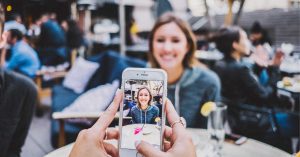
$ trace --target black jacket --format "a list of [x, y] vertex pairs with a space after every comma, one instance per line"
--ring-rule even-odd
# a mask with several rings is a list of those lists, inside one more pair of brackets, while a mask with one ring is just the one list
[[16, 157], [20, 156], [21, 149], [25, 141], [29, 128], [34, 110], [37, 99], [37, 90], [33, 82], [28, 78], [22, 75], [12, 72], [6, 71], [0, 68], [0, 157]]
[[241, 104], [255, 104], [257, 105], [270, 104], [274, 95], [273, 88], [270, 86], [262, 86], [258, 81], [255, 75], [251, 69], [244, 64], [236, 61], [236, 60], [229, 58], [224, 60], [217, 62], [214, 67], [214, 71], [218, 74], [221, 80], [222, 89], [221, 91], [225, 101], [228, 101], [232, 103]]

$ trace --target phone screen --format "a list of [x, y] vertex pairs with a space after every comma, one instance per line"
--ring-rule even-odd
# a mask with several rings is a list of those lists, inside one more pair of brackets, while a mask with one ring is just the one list
[[135, 149], [135, 141], [142, 140], [147, 142], [151, 144], [155, 147], [159, 149], [161, 146], [161, 136], [162, 126], [163, 104], [164, 86], [162, 80], [144, 80], [130, 79], [124, 81], [124, 88], [123, 111], [121, 145], [120, 147], [123, 149]]

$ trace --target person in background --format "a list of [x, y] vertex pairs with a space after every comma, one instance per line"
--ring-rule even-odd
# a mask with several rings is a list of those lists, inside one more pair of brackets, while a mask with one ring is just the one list
[[12, 14], [11, 19], [9, 21], [5, 22], [4, 27], [4, 32], [12, 29], [16, 29], [20, 31], [23, 35], [25, 35], [27, 30], [26, 31], [26, 27], [23, 25], [22, 20], [20, 14], [14, 13], [16, 14]]
[[231, 103], [238, 104], [254, 104], [258, 105], [267, 104], [272, 104], [272, 100], [274, 99], [274, 91], [271, 86], [263, 86], [258, 80], [251, 68], [250, 68], [245, 64], [241, 61], [242, 57], [246, 56], [250, 54], [250, 42], [247, 36], [246, 32], [236, 25], [232, 27], [225, 27], [218, 30], [215, 40], [217, 49], [224, 54], [224, 59], [216, 63], [214, 70], [219, 76], [221, 78], [222, 90], [222, 96]]
[[1, 55], [1, 61], [0, 65], [9, 70], [12, 70], [18, 72], [31, 78], [35, 77], [36, 73], [40, 67], [40, 62], [36, 51], [27, 43], [23, 40], [23, 36], [21, 32], [20, 31], [16, 29], [11, 29], [13, 30], [8, 30], [7, 35], [7, 42], [11, 47], [11, 55], [10, 59], [6, 62], [5, 61], [6, 51], [4, 51]]
[[[250, 30], [250, 33], [249, 38], [253, 46], [252, 50], [252, 54], [250, 56], [243, 59], [253, 70], [253, 72], [257, 75], [259, 82], [263, 85], [270, 85], [275, 87], [277, 82], [280, 78], [280, 72], [278, 67], [279, 67], [282, 62], [284, 55], [284, 53], [279, 49], [274, 50], [271, 46], [272, 43], [270, 39], [266, 30], [262, 28], [261, 24], [257, 21], [255, 21], [252, 26]], [[250, 65], [249, 63], [250, 60]]]
[[218, 77], [216, 74], [205, 67], [195, 58], [196, 44], [194, 35], [186, 22], [171, 13], [166, 13], [158, 19], [151, 32], [149, 38], [149, 47], [150, 51], [149, 56], [150, 66], [153, 68], [161, 68], [167, 72], [168, 78], [168, 97], [175, 105], [176, 110], [180, 115], [186, 119], [188, 127], [198, 127], [207, 128], [207, 119], [200, 114], [200, 109], [205, 102], [212, 101], [218, 101], [220, 97], [220, 82]]
[[[155, 104], [153, 104], [159, 108], [159, 111], [163, 111], [162, 108], [163, 100], [162, 102], [162, 98], [163, 97], [160, 96], [156, 97]], [[159, 117], [162, 117], [162, 112], [160, 112], [159, 115]]]
[[152, 95], [150, 90], [146, 87], [142, 87], [138, 90], [137, 95], [137, 105], [131, 108], [130, 115], [131, 113], [133, 123], [150, 124], [155, 124], [155, 118], [158, 117], [159, 117], [159, 108], [156, 106], [151, 104], [152, 102]]
[[67, 44], [67, 47], [70, 49], [76, 49], [83, 45], [84, 43], [83, 33], [81, 29], [79, 27], [76, 21], [71, 19], [67, 19], [69, 20], [64, 20], [61, 24], [62, 27], [65, 32]]
[[208, 51], [209, 49], [209, 32], [210, 34], [209, 30], [204, 28], [205, 29], [200, 29], [195, 32], [196, 36], [197, 44], [197, 50], [201, 50]]
[[272, 45], [271, 39], [270, 39], [268, 34], [266, 30], [262, 28], [261, 24], [257, 21], [255, 21], [251, 27], [250, 29], [250, 33], [249, 38], [251, 42], [254, 46], [267, 44]]
[[243, 62], [242, 58], [249, 55], [251, 45], [246, 33], [244, 30], [237, 26], [221, 27], [217, 32], [215, 39], [217, 49], [224, 54], [224, 59], [216, 63], [213, 69], [219, 76], [221, 80], [223, 101], [228, 105], [228, 119], [232, 132], [256, 139], [269, 144], [276, 145], [276, 143], [280, 142], [278, 135], [275, 131], [275, 127], [274, 123], [270, 117], [269, 110], [276, 108], [278, 105], [278, 101], [275, 90], [272, 86], [267, 84], [265, 85], [260, 83], [252, 68]]
[[28, 30], [26, 34], [26, 38], [27, 38], [31, 46], [36, 49], [37, 47], [38, 39], [41, 32], [41, 25], [47, 21], [48, 19], [48, 15], [46, 14], [42, 14], [38, 16], [34, 16], [33, 18], [33, 22], [29, 24], [29, 26]]
[[52, 19], [50, 19], [50, 14], [48, 14], [47, 19], [42, 21], [43, 22], [41, 26], [41, 31], [37, 45], [38, 49], [38, 54], [41, 61], [42, 65], [56, 65], [61, 64], [69, 60], [69, 54], [67, 53], [66, 46], [66, 39], [64, 31], [56, 21]]
[[[37, 89], [34, 84], [32, 80], [24, 76], [11, 71], [8, 71], [0, 67], [0, 138], [1, 136], [0, 145], [0, 157], [20, 157], [21, 149], [24, 144], [30, 125], [34, 110], [37, 100]], [[2, 53], [3, 48], [6, 44], [6, 34], [2, 34], [3, 29], [4, 17], [4, 11], [3, 6], [1, 1], [0, 3], [0, 53]]]

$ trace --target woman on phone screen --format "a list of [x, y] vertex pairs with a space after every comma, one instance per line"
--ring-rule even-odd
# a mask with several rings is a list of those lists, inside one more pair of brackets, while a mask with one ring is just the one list
[[151, 105], [152, 101], [152, 95], [150, 90], [146, 87], [142, 87], [138, 90], [137, 95], [137, 105], [133, 107], [132, 107], [131, 111], [132, 121], [134, 123], [155, 124], [155, 118], [159, 116], [159, 110], [157, 106], [153, 105]]

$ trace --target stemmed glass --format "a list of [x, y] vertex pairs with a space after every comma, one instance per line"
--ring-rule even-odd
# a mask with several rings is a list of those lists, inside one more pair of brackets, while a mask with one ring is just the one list
[[227, 115], [227, 106], [224, 104], [220, 102], [217, 102], [216, 105], [216, 109], [211, 112], [208, 117], [208, 119], [207, 128], [210, 135], [210, 141], [213, 146], [214, 157], [215, 156], [221, 156], [221, 151], [225, 136], [225, 124]]

